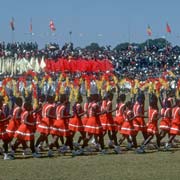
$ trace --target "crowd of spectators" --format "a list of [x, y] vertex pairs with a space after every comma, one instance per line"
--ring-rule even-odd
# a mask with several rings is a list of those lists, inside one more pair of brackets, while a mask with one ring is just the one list
[[122, 76], [126, 76], [134, 78], [145, 79], [149, 77], [157, 77], [161, 75], [168, 70], [171, 71], [177, 75], [179, 75], [180, 69], [180, 51], [178, 46], [172, 47], [174, 46], [168, 46], [160, 49], [155, 46], [150, 47], [144, 46], [146, 47], [140, 49], [135, 45], [131, 45], [126, 48], [121, 50], [113, 49], [109, 46], [105, 46], [97, 49], [74, 47], [73, 43], [66, 43], [60, 47], [57, 43], [52, 43], [46, 44], [43, 49], [39, 49], [37, 43], [17, 43], [19, 42], [6, 44], [3, 42], [0, 43], [0, 57], [11, 57], [12, 59], [21, 56], [25, 57], [30, 59], [31, 56], [36, 56], [40, 57], [44, 56], [47, 59], [53, 59], [56, 61], [57, 58], [68, 58], [70, 57], [74, 59], [82, 58], [88, 60], [93, 59], [99, 59], [97, 60], [105, 59], [109, 59], [114, 66], [114, 71], [117, 75]]

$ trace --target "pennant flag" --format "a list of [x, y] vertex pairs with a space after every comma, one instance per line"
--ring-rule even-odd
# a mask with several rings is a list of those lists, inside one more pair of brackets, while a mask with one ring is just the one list
[[56, 30], [53, 20], [51, 20], [49, 24], [50, 30], [52, 31], [56, 31]]
[[29, 31], [31, 34], [33, 30], [32, 23], [32, 18], [30, 21]]
[[167, 33], [171, 33], [171, 28], [167, 22], [166, 24], [166, 31]]
[[13, 16], [10, 22], [10, 26], [12, 31], [16, 30], [15, 29], [14, 17], [13, 19]]
[[150, 26], [148, 24], [147, 31], [148, 36], [151, 36], [152, 35], [152, 31]]

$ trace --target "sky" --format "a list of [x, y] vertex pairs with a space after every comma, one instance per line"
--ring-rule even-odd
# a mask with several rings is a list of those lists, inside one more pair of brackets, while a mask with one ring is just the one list
[[[83, 47], [93, 42], [97, 42], [101, 45], [110, 45], [113, 47], [120, 43], [127, 42], [138, 42], [136, 43], [144, 42], [148, 37], [146, 30], [148, 25], [152, 28], [152, 39], [157, 38], [164, 37], [174, 45], [180, 45], [180, 17], [179, 19], [180, 0], [100, 0], [0, 0], [0, 41], [10, 42], [15, 41], [23, 42], [36, 41], [42, 48], [46, 43], [55, 42], [62, 45], [66, 42], [72, 41], [76, 47], [78, 46]], [[50, 19], [54, 22], [56, 29], [55, 33], [51, 33], [49, 26]], [[10, 27], [10, 21], [13, 16], [15, 23], [15, 30], [13, 33]], [[172, 31], [171, 35], [166, 33], [166, 22], [170, 25]], [[33, 37], [29, 32], [30, 21], [32, 18]], [[70, 35], [70, 31], [73, 33]]]

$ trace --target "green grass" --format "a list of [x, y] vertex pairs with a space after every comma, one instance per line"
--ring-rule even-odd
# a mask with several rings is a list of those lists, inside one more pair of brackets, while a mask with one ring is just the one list
[[25, 179], [40, 179], [47, 180], [51, 179], [54, 180], [58, 179], [63, 180], [76, 179], [107, 180], [114, 180], [118, 179], [133, 180], [139, 179], [138, 180], [162, 179], [167, 180], [171, 179], [175, 180], [179, 180], [179, 175], [180, 151], [166, 152], [162, 152], [150, 151], [152, 152], [140, 155], [130, 152], [118, 155], [113, 154], [105, 155], [98, 155], [80, 156], [72, 158], [71, 156], [56, 156], [52, 158], [47, 158], [35, 159], [31, 158], [25, 159], [19, 159], [12, 161], [8, 161], [0, 160], [0, 179], [5, 180], [18, 179], [16, 180]]
[[[83, 180], [120, 180], [152, 180], [150, 179], [160, 180], [162, 179], [167, 180], [171, 179], [175, 180], [179, 180], [179, 175], [180, 171], [179, 167], [180, 161], [180, 148], [174, 148], [173, 150], [165, 152], [162, 147], [161, 151], [154, 150], [146, 150], [146, 154], [136, 154], [134, 150], [129, 151], [125, 150], [125, 146], [127, 143], [125, 142], [122, 147], [123, 153], [118, 155], [113, 153], [114, 150], [108, 149], [108, 154], [102, 155], [96, 152], [86, 155], [81, 156], [71, 157], [71, 153], [67, 153], [63, 155], [58, 154], [56, 150], [54, 153], [54, 158], [47, 158], [47, 151], [42, 153], [42, 158], [37, 159], [30, 156], [24, 158], [20, 149], [16, 155], [16, 159], [12, 161], [4, 161], [2, 155], [0, 161], [0, 180], [52, 180], [72, 180], [76, 179]], [[138, 137], [138, 143], [140, 143], [142, 139], [141, 134]]]

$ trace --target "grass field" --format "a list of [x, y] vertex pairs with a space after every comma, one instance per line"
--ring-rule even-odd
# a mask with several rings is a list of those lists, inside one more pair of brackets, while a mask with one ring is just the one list
[[152, 150], [146, 150], [146, 154], [136, 154], [134, 150], [130, 151], [126, 151], [124, 145], [122, 148], [122, 154], [114, 154], [112, 150], [108, 148], [108, 154], [104, 155], [95, 152], [88, 155], [79, 156], [71, 157], [71, 152], [64, 155], [60, 155], [56, 151], [53, 158], [47, 158], [47, 151], [42, 153], [42, 158], [36, 159], [28, 155], [25, 159], [20, 151], [16, 156], [16, 159], [12, 161], [4, 161], [2, 155], [0, 161], [0, 180], [42, 180], [72, 180], [76, 179], [89, 180], [114, 180], [118, 179], [127, 180], [158, 180], [162, 179], [167, 180], [171, 179], [174, 180], [179, 180], [180, 176], [180, 148], [174, 148], [173, 150], [165, 152], [162, 146], [162, 151]]

